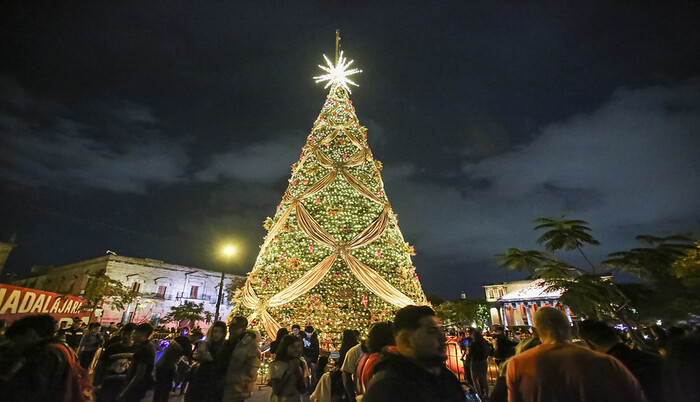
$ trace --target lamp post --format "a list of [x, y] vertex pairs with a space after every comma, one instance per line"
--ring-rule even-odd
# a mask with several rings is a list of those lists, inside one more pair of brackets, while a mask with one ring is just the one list
[[[218, 321], [220, 313], [220, 306], [222, 301], [225, 273], [226, 272], [222, 271], [219, 286], [219, 291], [216, 305], [215, 316], [215, 320]], [[231, 246], [226, 246], [223, 250], [223, 254], [227, 257], [227, 261], [230, 261], [230, 259], [233, 255], [235, 253], [235, 249]]]

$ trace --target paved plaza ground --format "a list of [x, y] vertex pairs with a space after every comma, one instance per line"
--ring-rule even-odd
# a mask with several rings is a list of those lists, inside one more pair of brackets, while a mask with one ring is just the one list
[[[251, 398], [247, 399], [246, 402], [267, 402], [269, 399], [271, 391], [271, 387], [263, 386], [261, 387], [256, 387], [256, 388]], [[170, 402], [184, 402], [184, 397], [176, 394], [171, 394], [171, 397], [169, 399]], [[148, 393], [147, 398], [143, 398], [142, 402], [151, 401], [152, 399], [152, 393]], [[308, 402], [309, 400], [308, 398], [304, 398], [303, 401]]]

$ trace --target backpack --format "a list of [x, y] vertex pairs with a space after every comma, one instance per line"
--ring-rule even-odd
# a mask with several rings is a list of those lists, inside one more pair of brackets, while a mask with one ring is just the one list
[[81, 367], [76, 359], [75, 353], [62, 343], [53, 343], [48, 345], [60, 351], [66, 360], [69, 366], [67, 374], [62, 402], [85, 402], [92, 401], [92, 393], [94, 388], [87, 372]]

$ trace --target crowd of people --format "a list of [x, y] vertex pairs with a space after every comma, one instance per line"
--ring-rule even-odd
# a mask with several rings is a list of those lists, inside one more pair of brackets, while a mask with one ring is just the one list
[[[645, 345], [635, 347], [616, 329], [601, 321], [585, 320], [573, 327], [561, 311], [550, 307], [539, 308], [533, 316], [533, 329], [508, 334], [502, 327], [484, 332], [473, 328], [454, 339], [463, 350], [464, 381], [446, 366], [448, 339], [434, 311], [428, 306], [407, 306], [397, 311], [393, 322], [374, 323], [363, 341], [357, 329], [345, 329], [338, 352], [333, 358], [319, 347], [318, 335], [312, 325], [281, 328], [269, 346], [269, 365], [263, 382], [270, 387], [270, 402], [403, 401], [612, 401], [700, 401], [698, 362], [700, 355], [700, 338], [689, 331], [654, 329], [645, 334]], [[198, 328], [180, 328], [165, 342], [152, 342], [154, 328], [148, 323], [118, 326], [84, 325], [76, 319], [70, 326], [57, 324], [50, 315], [32, 315], [13, 322], [0, 337], [0, 394], [4, 401], [141, 401], [149, 395], [156, 402], [167, 401], [178, 390], [187, 402], [242, 402], [251, 396], [263, 364], [260, 333], [249, 329], [246, 317], [234, 317], [228, 325], [221, 321], [214, 322], [204, 335]], [[489, 364], [493, 361], [498, 367], [495, 383], [489, 376]]]

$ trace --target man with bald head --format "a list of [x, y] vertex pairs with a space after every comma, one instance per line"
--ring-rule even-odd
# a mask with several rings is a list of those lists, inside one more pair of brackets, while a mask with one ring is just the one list
[[536, 311], [533, 321], [536, 332], [542, 342], [541, 345], [515, 356], [509, 360], [507, 371], [508, 398], [509, 402], [520, 402], [569, 401], [573, 402], [598, 401], [630, 402], [646, 401], [643, 391], [634, 376], [617, 360], [613, 357], [571, 344], [571, 327], [566, 317], [560, 310], [550, 307], [542, 307]]

